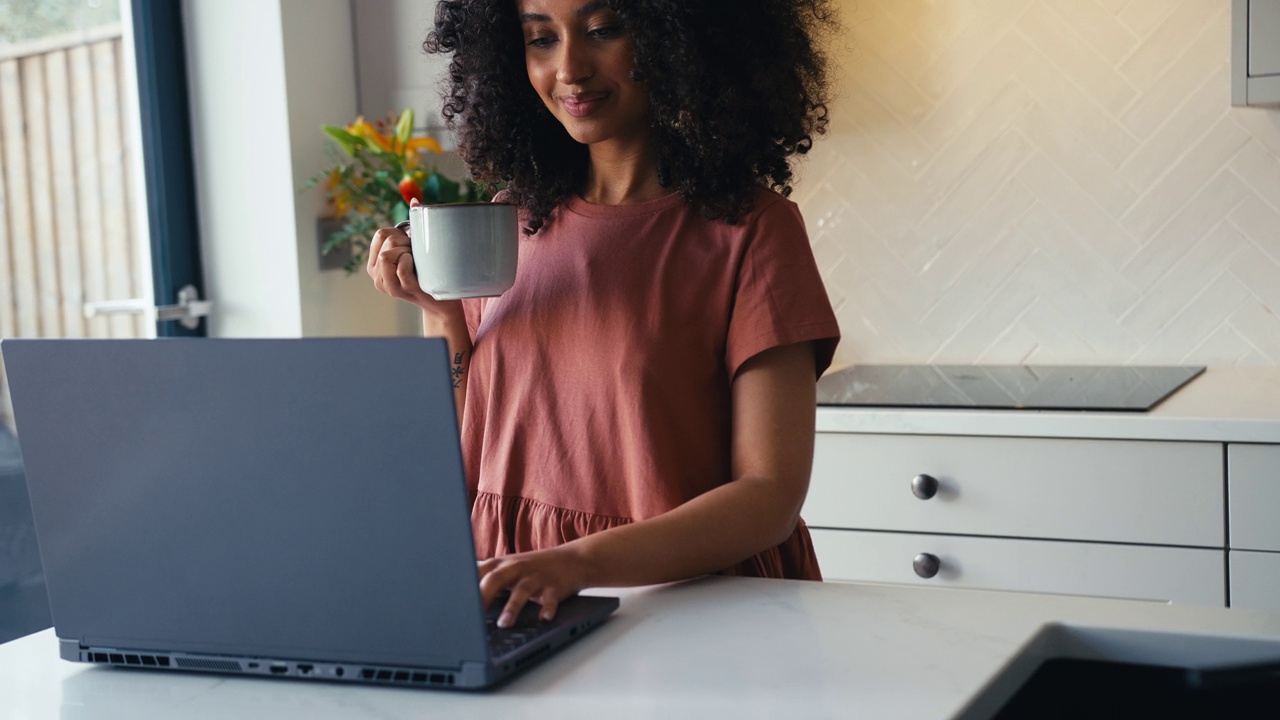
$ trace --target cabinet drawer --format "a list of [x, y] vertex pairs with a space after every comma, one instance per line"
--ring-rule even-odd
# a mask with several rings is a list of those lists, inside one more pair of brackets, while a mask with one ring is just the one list
[[1230, 607], [1267, 611], [1280, 613], [1280, 553], [1273, 553], [1232, 550], [1229, 554], [1231, 588]]
[[[811, 529], [815, 549], [825, 579], [1035, 592], [1142, 599], [1215, 606], [1225, 606], [1225, 557], [1221, 550], [1084, 543]], [[917, 575], [912, 560], [925, 552], [939, 559], [939, 572], [928, 580]]]
[[1274, 0], [1249, 0], [1249, 11], [1248, 75], [1254, 77], [1280, 74], [1280, 45], [1276, 40], [1280, 35], [1280, 4]]
[[1270, 551], [1280, 551], [1280, 445], [1230, 444], [1228, 448], [1228, 479], [1230, 543], [1231, 548]]
[[[1225, 547], [1223, 446], [1217, 443], [819, 433], [816, 439], [812, 482], [802, 516], [813, 527], [884, 530], [1213, 547]], [[912, 479], [921, 473], [937, 479], [938, 491], [925, 501], [913, 494]]]

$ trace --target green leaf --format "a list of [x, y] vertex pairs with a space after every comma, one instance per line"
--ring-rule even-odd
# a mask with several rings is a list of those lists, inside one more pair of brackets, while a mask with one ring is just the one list
[[336, 231], [325, 240], [322, 249], [322, 253], [326, 255], [338, 248], [348, 244], [351, 240], [350, 234], [345, 234], [341, 231]]
[[403, 149], [412, 135], [414, 119], [414, 114], [412, 108], [406, 108], [400, 115], [395, 130], [396, 147]]
[[387, 154], [378, 143], [377, 140], [371, 137], [361, 137], [361, 140], [364, 146], [364, 150], [385, 161], [386, 160], [382, 157]]
[[440, 202], [447, 203], [455, 203], [460, 201], [460, 184], [450, 180], [439, 173], [435, 173], [432, 175], [438, 179], [440, 190]]
[[355, 156], [357, 152], [357, 148], [363, 144], [363, 140], [341, 128], [329, 125], [325, 125], [321, 128], [325, 134], [339, 144], [347, 154]]

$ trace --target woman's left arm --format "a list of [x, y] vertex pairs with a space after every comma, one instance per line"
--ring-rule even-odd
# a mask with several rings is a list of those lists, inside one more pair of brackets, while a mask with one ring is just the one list
[[480, 564], [481, 588], [486, 606], [504, 589], [511, 593], [499, 624], [509, 624], [528, 599], [542, 604], [542, 617], [552, 617], [560, 600], [586, 587], [626, 587], [669, 582], [720, 570], [785, 541], [793, 531], [808, 488], [812, 462], [816, 407], [813, 342], [805, 342], [769, 349], [749, 359], [740, 368], [732, 383], [732, 481], [703, 494], [659, 516], [575, 540], [557, 548], [491, 559]]

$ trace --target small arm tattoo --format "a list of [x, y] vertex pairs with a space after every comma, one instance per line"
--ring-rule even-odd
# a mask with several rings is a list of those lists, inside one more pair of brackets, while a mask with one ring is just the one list
[[466, 373], [466, 369], [463, 365], [465, 353], [459, 352], [454, 354], [453, 363], [450, 372], [453, 384], [453, 388], [457, 389], [461, 387], [462, 382]]

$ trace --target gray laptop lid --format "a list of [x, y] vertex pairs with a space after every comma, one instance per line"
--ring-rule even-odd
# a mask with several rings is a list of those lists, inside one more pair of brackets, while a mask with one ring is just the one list
[[10, 383], [57, 636], [95, 646], [447, 667], [488, 659], [445, 342], [434, 338], [275, 340], [173, 339], [145, 340], [6, 340], [0, 344]]

